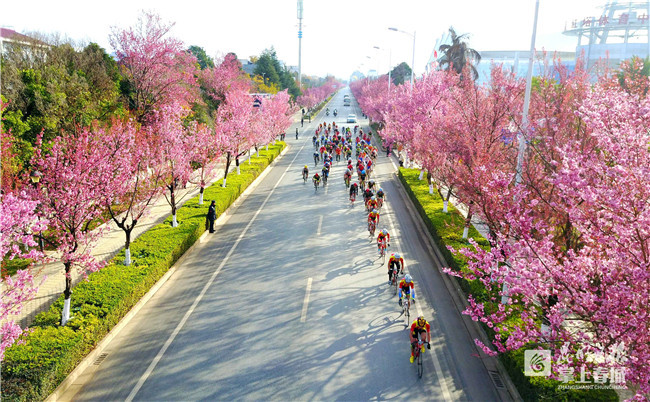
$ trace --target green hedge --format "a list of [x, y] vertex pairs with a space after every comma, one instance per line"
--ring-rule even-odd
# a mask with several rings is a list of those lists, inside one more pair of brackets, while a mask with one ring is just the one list
[[[443, 201], [437, 193], [429, 194], [429, 187], [426, 180], [419, 180], [419, 170], [415, 169], [399, 168], [399, 177], [412, 201], [419, 213], [450, 268], [457, 271], [467, 271], [467, 259], [458, 253], [451, 253], [448, 249], [448, 245], [457, 250], [468, 246], [468, 242], [461, 238], [465, 220], [461, 213], [451, 205], [448, 206], [448, 213], [443, 212]], [[528, 377], [524, 375], [523, 348], [499, 355], [499, 358], [508, 372], [521, 397], [526, 401], [539, 401], [543, 400], [564, 401], [615, 401], [619, 398], [614, 390], [558, 390], [558, 386], [561, 382], [542, 377]], [[466, 295], [471, 294], [479, 301], [489, 304], [489, 295], [479, 280], [469, 281], [455, 277]], [[472, 226], [469, 231], [469, 237], [473, 238], [481, 247], [488, 248], [490, 243]], [[495, 335], [487, 326], [483, 325], [484, 329], [489, 336]]]
[[6, 350], [1, 372], [2, 378], [2, 399], [9, 401], [44, 400], [74, 369], [167, 271], [199, 238], [205, 232], [205, 218], [210, 199], [216, 201], [218, 215], [224, 212], [285, 147], [285, 143], [277, 142], [266, 151], [261, 149], [259, 157], [253, 156], [250, 164], [244, 161], [240, 166], [241, 174], [232, 173], [227, 176], [227, 187], [223, 189], [221, 180], [204, 190], [204, 199], [209, 201], [203, 205], [198, 205], [198, 196], [189, 200], [177, 211], [178, 227], [171, 228], [171, 215], [165, 222], [150, 229], [131, 243], [133, 264], [127, 267], [123, 265], [124, 255], [123, 250], [101, 271], [89, 275], [88, 281], [83, 281], [73, 289], [71, 312], [72, 317], [65, 327], [59, 326], [63, 305], [63, 295], [56, 300], [48, 311], [37, 315], [29, 333], [22, 340]]

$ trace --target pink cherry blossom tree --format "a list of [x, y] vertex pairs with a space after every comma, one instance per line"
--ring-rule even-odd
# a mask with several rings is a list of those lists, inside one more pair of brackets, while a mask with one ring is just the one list
[[149, 12], [144, 12], [139, 16], [137, 26], [124, 29], [113, 28], [109, 38], [111, 45], [114, 49], [118, 63], [122, 68], [122, 74], [127, 79], [130, 92], [129, 97], [130, 108], [140, 123], [146, 123], [149, 117], [165, 104], [172, 103], [190, 104], [198, 99], [198, 91], [196, 59], [190, 52], [185, 51], [185, 47], [181, 41], [168, 35], [174, 24], [163, 22], [159, 15]]
[[[34, 233], [40, 232], [46, 229], [47, 221], [38, 217], [35, 212], [38, 202], [31, 199], [25, 192], [0, 194], [0, 255], [0, 259], [27, 258], [38, 260], [44, 256], [35, 246]], [[3, 358], [5, 349], [12, 345], [24, 331], [13, 319], [22, 312], [24, 303], [34, 298], [39, 287], [34, 281], [34, 275], [31, 269], [19, 270], [12, 276], [3, 277], [1, 281], [0, 316], [0, 355], [0, 362]]]
[[222, 187], [226, 187], [227, 174], [231, 164], [234, 159], [239, 167], [238, 159], [250, 149], [251, 145], [250, 137], [253, 103], [248, 93], [240, 90], [233, 90], [226, 93], [225, 102], [219, 107], [215, 121], [215, 129], [218, 137], [222, 139], [223, 149], [226, 155], [226, 162]]
[[216, 174], [217, 160], [221, 157], [223, 150], [222, 138], [216, 135], [215, 131], [206, 125], [192, 122], [190, 130], [193, 134], [193, 154], [191, 160], [191, 165], [194, 170], [189, 182], [198, 184], [200, 188], [199, 206], [203, 204], [203, 196], [206, 185]]
[[111, 198], [106, 198], [106, 208], [117, 227], [123, 230], [125, 234], [125, 257], [124, 264], [128, 266], [131, 262], [130, 244], [132, 232], [142, 217], [146, 215], [149, 206], [158, 199], [163, 190], [163, 177], [159, 171], [150, 168], [155, 161], [156, 150], [154, 149], [155, 143], [149, 142], [133, 121], [121, 121], [115, 120], [107, 130], [106, 139], [115, 143], [114, 148], [119, 149], [119, 153], [112, 155], [115, 169], [112, 179], [115, 184], [114, 191]]
[[151, 123], [147, 128], [147, 138], [157, 153], [151, 167], [155, 176], [160, 176], [168, 192], [164, 192], [164, 196], [171, 208], [172, 218], [172, 227], [178, 227], [176, 214], [179, 202], [186, 196], [187, 192], [179, 198], [176, 191], [180, 186], [184, 186], [190, 179], [193, 172], [191, 162], [194, 155], [196, 146], [195, 142], [196, 138], [190, 130], [196, 126], [183, 124], [183, 120], [189, 115], [189, 109], [178, 103], [164, 105], [155, 111], [151, 119]]
[[53, 140], [48, 150], [42, 143], [42, 137], [38, 139], [35, 153], [31, 164], [43, 174], [40, 183], [41, 191], [37, 193], [40, 211], [50, 221], [48, 243], [57, 247], [57, 252], [65, 269], [64, 309], [62, 313], [62, 325], [66, 324], [70, 317], [70, 310], [72, 279], [71, 274], [73, 269], [77, 269], [83, 276], [100, 269], [104, 264], [97, 261], [91, 254], [92, 247], [101, 234], [101, 230], [91, 230], [91, 224], [102, 212], [106, 204], [110, 202], [115, 191], [115, 162], [112, 156], [119, 153], [120, 142], [107, 140], [107, 132], [102, 128], [81, 128], [73, 132], [64, 132]]

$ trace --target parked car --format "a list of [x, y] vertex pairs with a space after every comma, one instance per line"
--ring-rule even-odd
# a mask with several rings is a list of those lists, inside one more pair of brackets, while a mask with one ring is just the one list
[[357, 118], [356, 114], [349, 114], [347, 118], [347, 123], [355, 123], [357, 122]]

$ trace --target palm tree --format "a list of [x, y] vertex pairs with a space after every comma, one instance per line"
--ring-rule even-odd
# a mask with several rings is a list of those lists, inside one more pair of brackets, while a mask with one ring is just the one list
[[452, 43], [450, 44], [441, 45], [439, 49], [443, 54], [440, 63], [440, 67], [444, 70], [449, 70], [451, 67], [456, 73], [460, 74], [467, 65], [469, 67], [474, 80], [478, 79], [478, 72], [475, 66], [481, 60], [481, 56], [476, 50], [469, 48], [464, 39], [468, 38], [468, 34], [465, 34], [458, 36], [452, 26], [449, 29]]

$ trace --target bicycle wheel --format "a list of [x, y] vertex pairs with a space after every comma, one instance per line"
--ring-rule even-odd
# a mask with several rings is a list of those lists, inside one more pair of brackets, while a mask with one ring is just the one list
[[[423, 368], [422, 353], [419, 349], [416, 353], [417, 353], [417, 357], [416, 358], [417, 362], [418, 378], [421, 378], [423, 374]], [[421, 345], [418, 345], [418, 349], [420, 346]]]
[[398, 286], [397, 277], [396, 273], [393, 273], [392, 282], [392, 283], [394, 294], [395, 295], [397, 294], [397, 290]]
[[405, 306], [405, 313], [404, 315], [405, 317], [406, 324], [407, 328], [410, 322], [410, 304], [409, 299], [405, 299], [403, 302], [403, 303]]

